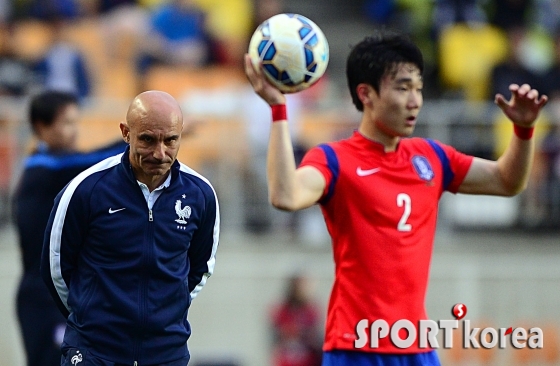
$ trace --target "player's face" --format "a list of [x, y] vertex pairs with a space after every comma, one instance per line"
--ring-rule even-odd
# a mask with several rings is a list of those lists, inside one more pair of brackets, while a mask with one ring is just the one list
[[182, 123], [179, 116], [173, 114], [166, 118], [159, 118], [157, 119], [145, 118], [140, 119], [129, 127], [127, 127], [130, 145], [130, 160], [137, 179], [142, 182], [150, 182], [152, 178], [165, 175], [169, 171], [177, 156], [180, 145], [180, 140], [182, 128]]
[[47, 126], [39, 122], [37, 126], [37, 131], [38, 137], [48, 145], [50, 150], [74, 150], [76, 147], [78, 132], [78, 128], [79, 110], [77, 105], [73, 104], [68, 104], [60, 109], [53, 122], [51, 125]]
[[389, 73], [383, 77], [381, 81], [379, 94], [375, 94], [373, 102], [372, 117], [378, 131], [390, 138], [408, 136], [413, 133], [417, 120], [417, 116], [422, 106], [423, 102], [422, 90], [423, 84], [422, 78], [419, 69], [411, 63], [406, 63], [398, 66], [395, 73]]

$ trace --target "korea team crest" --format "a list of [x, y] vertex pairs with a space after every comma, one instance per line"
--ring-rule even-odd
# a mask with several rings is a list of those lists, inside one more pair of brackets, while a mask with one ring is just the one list
[[178, 219], [174, 220], [178, 223], [181, 224], [187, 224], [187, 223], [186, 219], [190, 218], [191, 212], [191, 207], [187, 205], [187, 206], [182, 207], [181, 208], [182, 204], [181, 200], [176, 200], [175, 209], [176, 214], [178, 215]]
[[420, 178], [426, 181], [431, 181], [434, 177], [434, 172], [428, 160], [425, 156], [416, 155], [412, 159], [412, 163], [414, 168], [416, 172]]

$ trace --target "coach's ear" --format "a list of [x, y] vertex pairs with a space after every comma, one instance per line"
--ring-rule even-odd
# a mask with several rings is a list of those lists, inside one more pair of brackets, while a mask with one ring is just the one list
[[356, 88], [357, 95], [360, 100], [365, 107], [366, 105], [370, 107], [373, 105], [373, 96], [378, 94], [376, 92], [371, 85], [363, 83], [360, 83]]
[[120, 122], [119, 128], [120, 127], [123, 140], [127, 143], [130, 143], [130, 129], [127, 123], [128, 122]]

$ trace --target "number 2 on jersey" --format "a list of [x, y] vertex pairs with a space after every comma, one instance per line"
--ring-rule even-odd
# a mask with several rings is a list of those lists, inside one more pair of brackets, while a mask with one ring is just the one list
[[411, 212], [411, 199], [409, 195], [405, 193], [399, 193], [397, 196], [397, 207], [404, 207], [403, 213], [399, 221], [397, 226], [397, 230], [403, 232], [408, 232], [412, 230], [412, 225], [407, 222]]

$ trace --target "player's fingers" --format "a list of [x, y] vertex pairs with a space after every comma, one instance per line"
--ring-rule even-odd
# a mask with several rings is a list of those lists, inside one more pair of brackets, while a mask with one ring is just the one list
[[517, 94], [520, 96], [525, 96], [531, 91], [531, 87], [527, 84], [524, 84], [518, 89]]
[[245, 54], [244, 59], [244, 67], [246, 75], [250, 78], [251, 75], [254, 74], [253, 66], [249, 55], [247, 54]]
[[250, 74], [252, 75], [256, 74], [256, 71], [250, 56], [247, 54], [245, 54], [245, 59], [244, 57], [245, 65], [245, 70], [248, 75]]
[[257, 90], [262, 87], [261, 86], [262, 82], [260, 81], [258, 72], [257, 72], [249, 55], [245, 55], [245, 72], [250, 83], [251, 83], [255, 90]]
[[532, 89], [527, 93], [527, 97], [530, 99], [535, 99], [533, 100], [538, 101], [539, 94], [537, 90], [536, 89]]
[[517, 84], [510, 84], [509, 87], [510, 92], [515, 93], [518, 91], [519, 87], [519, 85]]
[[546, 95], [542, 95], [538, 101], [538, 104], [539, 108], [540, 108], [547, 104], [548, 100], [548, 96]]
[[508, 107], [508, 103], [507, 101], [502, 94], [496, 94], [495, 99], [495, 104], [496, 104], [501, 108], [503, 109]]

